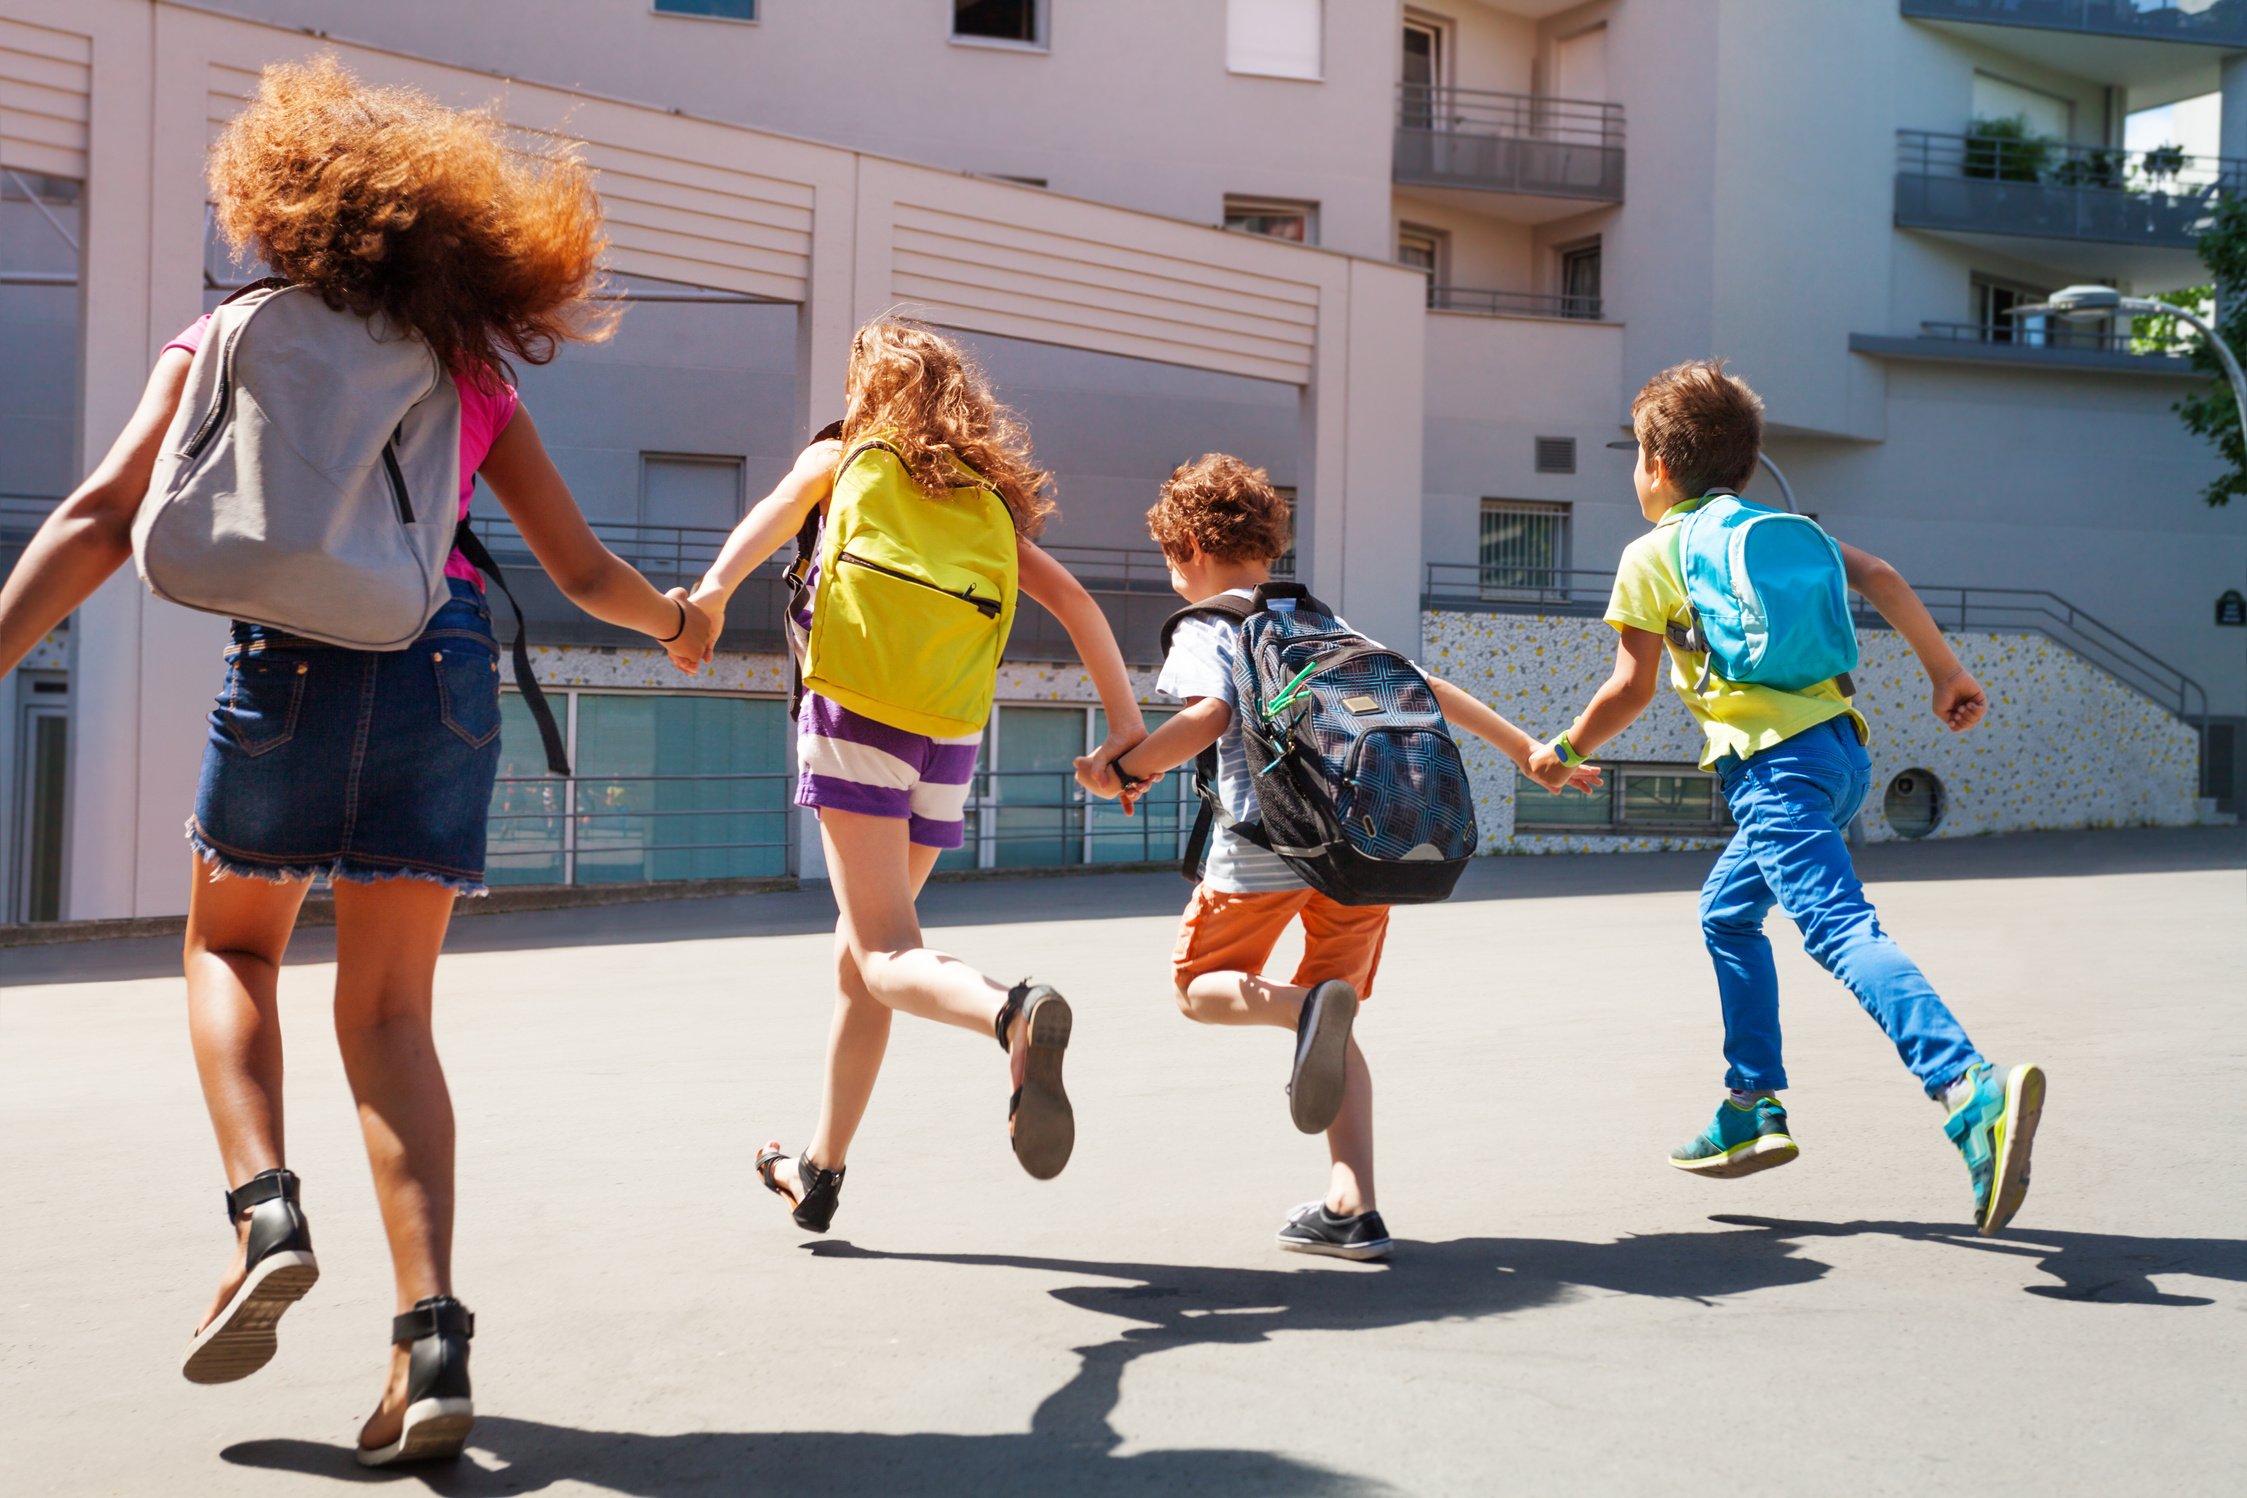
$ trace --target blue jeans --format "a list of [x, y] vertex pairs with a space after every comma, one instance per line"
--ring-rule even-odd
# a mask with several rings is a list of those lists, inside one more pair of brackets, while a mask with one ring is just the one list
[[1738, 830], [1704, 882], [1699, 907], [1705, 942], [1715, 965], [1724, 1020], [1728, 1087], [1744, 1090], [1785, 1088], [1777, 976], [1763, 920], [1776, 902], [1797, 923], [1810, 956], [1846, 985], [1896, 1046], [1903, 1062], [1933, 1096], [1982, 1058], [1919, 969], [1884, 932], [1854, 872], [1844, 833], [1869, 791], [1869, 760], [1846, 716], [1830, 720], [1746, 759], [1728, 755], [1716, 768]]

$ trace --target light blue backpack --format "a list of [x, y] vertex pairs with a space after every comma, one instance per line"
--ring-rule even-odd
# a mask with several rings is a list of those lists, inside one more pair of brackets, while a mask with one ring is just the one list
[[1841, 548], [1813, 519], [1749, 503], [1727, 489], [1706, 496], [1672, 528], [1671, 554], [1687, 595], [1690, 625], [1670, 627], [1670, 642], [1705, 659], [1696, 690], [1705, 690], [1712, 678], [1794, 692], [1834, 678], [1845, 696], [1855, 692], [1848, 674], [1858, 665], [1859, 651]]

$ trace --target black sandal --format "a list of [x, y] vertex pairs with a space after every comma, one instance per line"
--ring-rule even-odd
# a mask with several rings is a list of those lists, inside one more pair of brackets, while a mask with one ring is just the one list
[[448, 1295], [420, 1299], [412, 1311], [393, 1318], [393, 1343], [410, 1343], [407, 1403], [399, 1436], [383, 1448], [357, 1448], [358, 1464], [373, 1467], [416, 1461], [458, 1458], [475, 1423], [468, 1368], [469, 1342], [474, 1333], [474, 1315], [465, 1305]]
[[282, 1314], [311, 1288], [319, 1274], [307, 1222], [299, 1204], [300, 1181], [291, 1171], [277, 1168], [259, 1173], [237, 1190], [225, 1193], [225, 1210], [230, 1225], [247, 1214], [248, 1226], [245, 1279], [231, 1298], [192, 1339], [181, 1370], [187, 1380], [201, 1385], [229, 1382], [249, 1376], [270, 1362], [277, 1349], [276, 1325]]
[[1024, 981], [1013, 986], [994, 1019], [994, 1032], [1002, 1050], [1014, 1055], [1007, 1037], [1017, 1016], [1023, 1017], [1027, 1056], [1023, 1083], [1010, 1097], [1008, 1117], [1010, 1140], [1023, 1169], [1036, 1180], [1057, 1177], [1072, 1155], [1075, 1133], [1073, 1112], [1062, 1083], [1062, 1061], [1073, 1029], [1073, 1013], [1067, 1001], [1053, 988]]
[[795, 1157], [799, 1181], [805, 1189], [800, 1200], [779, 1183], [775, 1170], [778, 1161], [790, 1157], [771, 1142], [755, 1158], [755, 1167], [766, 1188], [790, 1204], [794, 1221], [800, 1228], [817, 1233], [827, 1233], [839, 1204], [839, 1194], [847, 1168], [825, 1169], [801, 1155]]

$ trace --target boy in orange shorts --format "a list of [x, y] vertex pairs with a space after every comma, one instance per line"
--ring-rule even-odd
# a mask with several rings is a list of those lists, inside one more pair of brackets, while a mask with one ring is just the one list
[[[1297, 1034], [1288, 1090], [1292, 1120], [1303, 1133], [1325, 1132], [1332, 1162], [1327, 1194], [1292, 1211], [1277, 1236], [1284, 1249], [1356, 1259], [1382, 1258], [1392, 1245], [1374, 1198], [1371, 1082], [1365, 1059], [1351, 1033], [1358, 1003], [1371, 995], [1388, 925], [1389, 907], [1343, 905], [1308, 887], [1280, 855], [1243, 837], [1229, 824], [1257, 818], [1255, 781], [1237, 722], [1233, 668], [1239, 633], [1230, 619], [1194, 614], [1177, 622], [1157, 689], [1187, 704], [1177, 715], [1114, 761], [1079, 760], [1079, 780], [1095, 794], [1113, 796], [1191, 761], [1216, 744], [1222, 816], [1182, 922], [1172, 962], [1177, 1001], [1186, 1017], [1205, 1024], [1286, 1026]], [[1264, 472], [1234, 457], [1212, 454], [1174, 470], [1148, 516], [1151, 533], [1165, 554], [1174, 591], [1195, 604], [1229, 594], [1251, 597], [1289, 545], [1289, 513]], [[1492, 709], [1445, 682], [1428, 679], [1449, 722], [1478, 734], [1524, 769], [1538, 744]], [[1301, 919], [1306, 950], [1291, 982], [1279, 983], [1261, 974], [1288, 924]], [[1587, 765], [1573, 783], [1586, 790], [1599, 784], [1598, 772]]]

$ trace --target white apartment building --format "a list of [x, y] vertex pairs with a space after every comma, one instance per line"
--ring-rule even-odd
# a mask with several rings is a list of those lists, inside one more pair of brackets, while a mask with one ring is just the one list
[[[207, 244], [196, 155], [265, 61], [334, 46], [354, 69], [585, 139], [601, 178], [627, 314], [617, 339], [523, 374], [523, 390], [576, 493], [616, 548], [661, 580], [697, 574], [725, 528], [839, 404], [842, 340], [855, 319], [895, 305], [961, 332], [1030, 421], [1063, 507], [1048, 539], [1101, 596], [1138, 666], [1170, 604], [1139, 516], [1172, 463], [1220, 447], [1265, 464], [1298, 501], [1297, 573], [1366, 626], [1490, 697], [1533, 731], [1556, 732], [1605, 667], [1604, 570], [1641, 525], [1617, 441], [1636, 385], [1676, 359], [1722, 353], [1770, 404], [1771, 450], [1803, 508], [1919, 581], [1997, 701], [1990, 728], [1954, 743], [1934, 735], [1894, 639], [1871, 632], [1862, 680], [1885, 794], [1864, 827], [1871, 838], [2191, 818], [2237, 802], [2247, 631], [2216, 623], [2220, 597], [2247, 586], [2247, 515], [2201, 503], [2216, 464], [2169, 410], [2196, 377], [2129, 330], [2012, 319], [2006, 309], [2077, 281], [2161, 294], [2204, 280], [2192, 244], [2247, 167], [2247, 22], [2232, 5], [2144, 0], [1448, 0], [385, 0], [0, 0], [0, 559], [109, 440], [159, 345], [242, 274]], [[551, 782], [518, 732], [494, 813], [495, 884], [816, 874], [815, 851], [787, 804], [786, 677], [769, 574], [736, 603], [720, 668], [692, 683], [529, 583], [542, 674], [567, 706], [580, 776]], [[184, 903], [178, 842], [223, 625], [150, 602], [124, 577], [0, 688], [0, 919], [166, 913]], [[1176, 848], [1175, 807], [1132, 821], [1078, 806], [1058, 772], [1103, 726], [1056, 630], [1027, 610], [1005, 671], [963, 868], [1163, 859]], [[1618, 745], [1614, 795], [1582, 804], [1518, 797], [1510, 768], [1477, 754], [1487, 847], [1509, 851], [1695, 845], [1724, 830], [1681, 712], [1664, 706]], [[2122, 150], [2129, 114], [2223, 91], [2225, 157]]]

